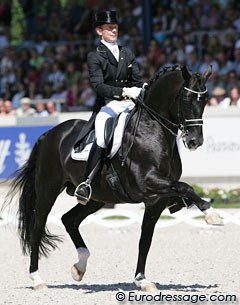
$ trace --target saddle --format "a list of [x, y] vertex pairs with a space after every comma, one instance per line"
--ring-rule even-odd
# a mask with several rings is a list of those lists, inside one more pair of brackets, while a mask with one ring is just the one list
[[[121, 146], [124, 130], [127, 123], [126, 120], [130, 119], [134, 112], [134, 109], [128, 113], [124, 112], [118, 116], [114, 118], [108, 118], [105, 124], [104, 137], [106, 146], [107, 156], [105, 162], [107, 169], [106, 180], [108, 184], [113, 191], [114, 196], [121, 202], [135, 202], [125, 190], [121, 181], [110, 160], [118, 151]], [[96, 130], [92, 129], [83, 137], [81, 141], [76, 142], [75, 146], [72, 151], [71, 156], [74, 160], [83, 161], [87, 161], [90, 150], [95, 139], [95, 131]]]
[[[119, 114], [117, 117], [111, 118], [111, 117], [106, 120], [104, 134], [104, 139], [107, 150], [107, 154], [108, 156], [112, 148], [114, 132], [117, 125], [119, 118]], [[87, 145], [92, 144], [95, 139], [95, 129], [92, 129], [83, 139], [83, 140], [77, 144], [75, 148], [74, 146], [74, 152], [77, 153], [81, 153]]]
[[[107, 153], [107, 157], [110, 159], [116, 154], [121, 145], [127, 117], [131, 112], [127, 113], [123, 112], [118, 116], [114, 118], [108, 118], [105, 124], [104, 136], [106, 147]], [[92, 144], [95, 139], [95, 129], [91, 129], [80, 141], [76, 142], [73, 149], [72, 148], [71, 156], [74, 160], [83, 161], [87, 161], [88, 157]]]

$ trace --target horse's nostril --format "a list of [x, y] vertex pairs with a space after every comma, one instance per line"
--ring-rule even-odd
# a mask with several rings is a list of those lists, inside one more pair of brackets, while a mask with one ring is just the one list
[[191, 147], [192, 148], [197, 146], [197, 143], [196, 138], [192, 138], [189, 142], [189, 147]]

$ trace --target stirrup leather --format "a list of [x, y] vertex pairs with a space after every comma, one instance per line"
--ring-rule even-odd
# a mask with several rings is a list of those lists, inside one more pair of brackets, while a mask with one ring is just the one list
[[79, 197], [78, 192], [77, 194], [78, 189], [82, 186], [86, 186], [84, 187], [89, 188], [89, 195], [87, 199], [89, 201], [92, 195], [92, 188], [90, 184], [86, 181], [85, 181], [81, 183], [76, 187], [74, 194], [74, 196]]

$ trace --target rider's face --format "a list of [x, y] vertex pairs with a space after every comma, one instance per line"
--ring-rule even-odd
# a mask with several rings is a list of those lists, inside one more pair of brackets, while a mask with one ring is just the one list
[[116, 24], [105, 24], [96, 28], [97, 33], [104, 41], [112, 43], [117, 41], [118, 35], [118, 25]]

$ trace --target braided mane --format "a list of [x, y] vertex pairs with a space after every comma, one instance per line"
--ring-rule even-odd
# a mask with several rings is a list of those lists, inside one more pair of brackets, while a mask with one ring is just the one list
[[180, 72], [181, 68], [180, 65], [176, 64], [177, 65], [170, 66], [166, 66], [158, 70], [158, 71], [149, 81], [147, 90], [148, 89], [160, 78], [160, 77], [169, 72], [176, 71], [174, 70], [179, 70]]

